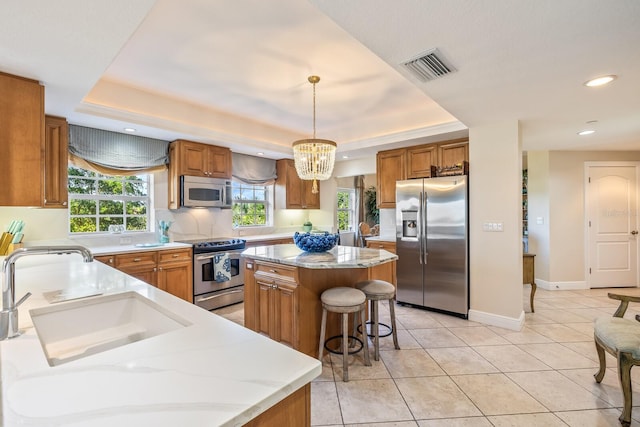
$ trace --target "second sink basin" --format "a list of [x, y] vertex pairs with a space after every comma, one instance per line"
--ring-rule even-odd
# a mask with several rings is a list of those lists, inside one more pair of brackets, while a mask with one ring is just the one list
[[118, 347], [162, 334], [190, 325], [190, 323], [150, 300], [135, 292], [126, 292], [90, 299], [81, 300], [60, 305], [37, 308], [29, 311], [38, 336], [50, 366], [55, 366]]

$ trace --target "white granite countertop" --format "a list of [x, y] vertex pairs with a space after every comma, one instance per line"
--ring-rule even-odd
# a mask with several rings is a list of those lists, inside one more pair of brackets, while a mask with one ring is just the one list
[[282, 245], [261, 246], [249, 248], [242, 252], [242, 256], [245, 257], [300, 267], [316, 269], [355, 268], [366, 268], [392, 261], [398, 259], [397, 255], [391, 253], [385, 250], [373, 249], [345, 246], [337, 246], [326, 252], [317, 253], [307, 252], [303, 251], [293, 244], [280, 244]]
[[[320, 362], [98, 262], [84, 263], [78, 255], [42, 255], [22, 258], [16, 262], [16, 300], [29, 291], [33, 294], [19, 309], [19, 324], [24, 333], [18, 337], [0, 342], [0, 364], [2, 383], [2, 425], [59, 426], [234, 426], [244, 424], [320, 374]], [[49, 305], [42, 292], [74, 287], [92, 287], [106, 294], [134, 291], [151, 300], [185, 321], [188, 325], [169, 332], [53, 367], [48, 364], [29, 314], [30, 309], [44, 306], [57, 307], [74, 301]]]
[[149, 243], [125, 245], [95, 246], [88, 246], [93, 255], [97, 255], [112, 254], [143, 251], [151, 251], [175, 249], [188, 248], [192, 248], [191, 244], [180, 243], [176, 242], [162, 244], [158, 243]]

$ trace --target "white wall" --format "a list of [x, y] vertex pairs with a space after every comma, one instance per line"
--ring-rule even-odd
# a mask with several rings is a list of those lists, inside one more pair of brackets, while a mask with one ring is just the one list
[[[469, 221], [470, 233], [470, 319], [518, 330], [524, 322], [523, 306], [521, 221], [522, 217], [521, 190], [521, 166], [522, 160], [519, 125], [517, 120], [480, 127], [470, 128], [470, 141], [469, 145], [470, 159], [470, 217]], [[483, 232], [483, 222], [502, 222], [504, 232]]]
[[[534, 241], [536, 256], [536, 277], [553, 289], [559, 289], [586, 286], [585, 269], [584, 178], [584, 163], [588, 161], [640, 161], [640, 152], [562, 151], [551, 151], [547, 153], [529, 152], [529, 179], [535, 186], [529, 187], [530, 233], [530, 242]], [[548, 216], [542, 226], [535, 225], [535, 217], [544, 215], [546, 203], [548, 207]], [[548, 156], [548, 171], [545, 165]]]
[[536, 278], [549, 281], [550, 245], [550, 211], [549, 184], [550, 180], [549, 159], [549, 151], [532, 151], [527, 153], [528, 165], [528, 209], [529, 253], [535, 254], [535, 268]]

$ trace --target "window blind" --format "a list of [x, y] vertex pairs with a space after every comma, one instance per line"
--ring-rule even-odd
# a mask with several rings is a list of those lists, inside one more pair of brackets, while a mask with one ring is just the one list
[[168, 152], [169, 142], [161, 140], [74, 125], [69, 125], [69, 149], [71, 160], [80, 167], [88, 167], [104, 174], [115, 175], [121, 175], [139, 172], [152, 172], [158, 170], [165, 169], [168, 162]]
[[277, 177], [276, 170], [276, 160], [236, 153], [232, 153], [232, 175], [234, 179], [243, 183], [251, 185], [269, 185], [274, 184]]

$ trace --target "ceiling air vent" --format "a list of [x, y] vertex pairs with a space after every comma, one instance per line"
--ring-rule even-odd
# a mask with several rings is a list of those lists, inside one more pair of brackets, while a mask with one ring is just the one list
[[403, 64], [408, 70], [420, 80], [424, 82], [439, 78], [456, 71], [456, 69], [446, 61], [438, 49], [433, 49], [418, 57]]

